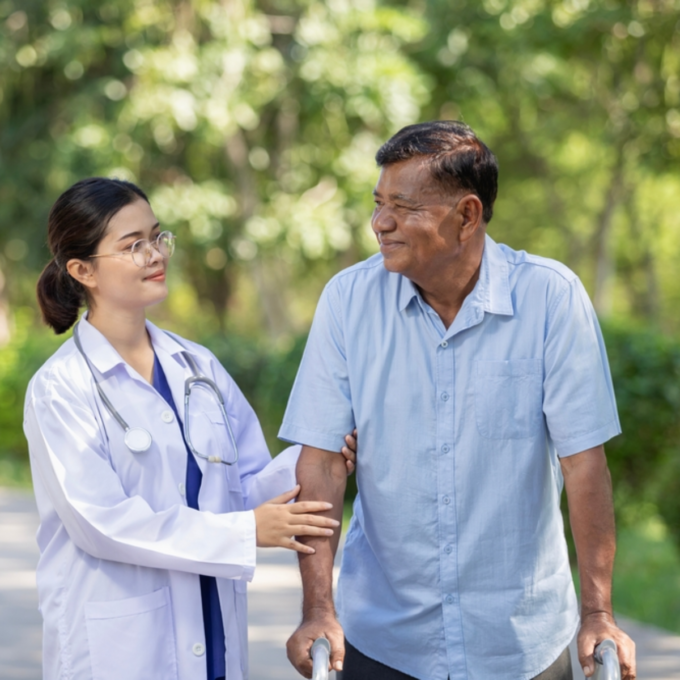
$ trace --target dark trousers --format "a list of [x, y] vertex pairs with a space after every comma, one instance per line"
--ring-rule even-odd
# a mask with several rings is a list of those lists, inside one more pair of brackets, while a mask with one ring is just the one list
[[[365, 656], [345, 640], [345, 652], [344, 669], [342, 674], [338, 674], [339, 680], [416, 680], [408, 675]], [[573, 680], [571, 660], [568, 647], [551, 666], [534, 678], [534, 680]]]

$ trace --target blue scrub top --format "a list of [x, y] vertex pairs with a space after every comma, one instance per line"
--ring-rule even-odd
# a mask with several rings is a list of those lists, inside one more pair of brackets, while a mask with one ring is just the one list
[[[200, 582], [206, 645], [207, 680], [223, 680], [226, 674], [225, 661], [225, 638], [216, 578], [200, 575]], [[198, 510], [198, 497], [202, 479], [202, 473], [193, 455], [187, 446], [186, 500], [189, 507]], [[155, 355], [153, 375], [153, 386], [173, 410], [178, 421], [182, 422], [174, 402], [167, 379], [157, 356]]]

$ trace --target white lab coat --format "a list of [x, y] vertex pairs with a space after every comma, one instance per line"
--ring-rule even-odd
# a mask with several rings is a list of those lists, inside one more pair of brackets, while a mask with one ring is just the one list
[[[24, 428], [28, 440], [34, 485], [41, 522], [37, 537], [41, 553], [37, 574], [40, 606], [44, 621], [43, 659], [45, 680], [195, 680], [207, 677], [199, 574], [217, 577], [226, 641], [226, 679], [247, 678], [246, 582], [253, 578], [256, 555], [256, 534], [253, 507], [295, 486], [295, 465], [300, 448], [292, 446], [272, 461], [255, 414], [232, 379], [207, 349], [185, 340], [182, 345], [149, 322], [146, 326], [184, 422], [184, 380], [192, 374], [180, 352], [189, 350], [203, 373], [214, 380], [222, 393], [239, 450], [239, 464], [230, 467], [196, 458], [203, 475], [197, 511], [186, 506], [185, 489], [187, 454], [180, 427], [168, 405], [153, 388], [125, 362], [102, 335], [83, 318], [79, 327], [81, 343], [109, 399], [131, 427], [144, 426], [154, 438], [149, 451], [131, 454], [123, 442], [123, 431], [101, 402], [90, 371], [72, 340], [68, 340], [34, 376], [27, 391]], [[194, 446], [200, 453], [221, 455], [232, 449], [217, 405], [204, 390], [198, 389], [191, 396], [191, 433]]]

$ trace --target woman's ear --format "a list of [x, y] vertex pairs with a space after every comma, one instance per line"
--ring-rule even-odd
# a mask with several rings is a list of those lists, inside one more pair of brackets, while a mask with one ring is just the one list
[[474, 194], [469, 194], [462, 197], [458, 203], [457, 209], [462, 218], [460, 235], [461, 241], [466, 241], [470, 239], [483, 224], [483, 206], [479, 197]]
[[70, 259], [66, 265], [66, 270], [71, 277], [85, 287], [90, 289], [96, 287], [96, 281], [94, 275], [94, 267], [93, 263], [77, 259]]

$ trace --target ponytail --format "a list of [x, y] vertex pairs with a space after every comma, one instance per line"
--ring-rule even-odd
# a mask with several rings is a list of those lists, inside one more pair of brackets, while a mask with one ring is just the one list
[[44, 322], [54, 330], [56, 334], [62, 334], [74, 325], [77, 320], [80, 309], [85, 302], [85, 293], [82, 285], [71, 277], [64, 265], [60, 267], [56, 259], [52, 259], [44, 269], [37, 283], [37, 298]]
[[136, 185], [123, 180], [95, 177], [79, 181], [60, 196], [52, 207], [48, 220], [48, 242], [53, 258], [44, 269], [37, 283], [37, 297], [44, 321], [59, 335], [73, 326], [77, 320], [80, 309], [87, 301], [86, 289], [67, 272], [66, 264], [70, 259], [87, 260], [96, 254], [99, 244], [106, 233], [110, 219], [125, 206], [141, 199], [148, 203], [148, 197]]

